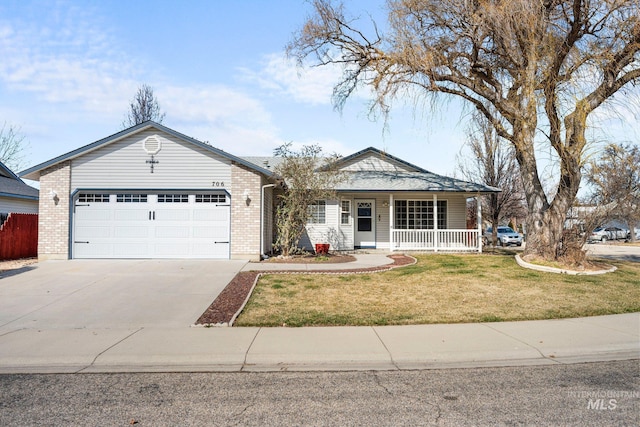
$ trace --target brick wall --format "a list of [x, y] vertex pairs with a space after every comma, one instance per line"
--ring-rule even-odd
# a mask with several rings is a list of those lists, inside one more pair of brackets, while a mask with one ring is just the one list
[[[39, 260], [54, 259], [68, 259], [69, 223], [70, 172], [71, 174], [70, 162], [66, 161], [42, 171], [40, 179], [39, 219], [38, 234], [38, 256]], [[51, 195], [51, 191], [55, 191], [57, 195], [55, 201]]]
[[[231, 174], [231, 259], [260, 260], [260, 203], [262, 179], [261, 175], [241, 165], [233, 164]], [[248, 190], [250, 201], [246, 201], [244, 195], [245, 190]]]

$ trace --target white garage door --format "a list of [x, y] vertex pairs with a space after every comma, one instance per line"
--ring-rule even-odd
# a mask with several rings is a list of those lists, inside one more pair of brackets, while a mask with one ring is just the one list
[[230, 205], [228, 196], [224, 193], [207, 194], [173, 193], [90, 193], [80, 192], [74, 204], [73, 258], [209, 258], [228, 259], [230, 255]]

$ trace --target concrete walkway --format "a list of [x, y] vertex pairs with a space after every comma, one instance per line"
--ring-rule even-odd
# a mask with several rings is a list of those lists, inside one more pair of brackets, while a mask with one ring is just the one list
[[320, 262], [302, 263], [286, 263], [270, 262], [248, 263], [243, 267], [241, 271], [329, 271], [343, 270], [362, 269], [387, 265], [393, 263], [393, 260], [387, 256], [388, 254], [377, 253], [373, 254], [358, 254], [352, 255], [357, 259], [353, 262], [341, 263], [324, 263]]
[[[640, 359], [640, 313], [572, 319], [516, 322], [434, 325], [363, 327], [259, 328], [209, 328], [163, 323], [107, 322], [102, 326], [94, 322], [77, 326], [36, 322], [28, 314], [0, 327], [0, 373], [156, 372], [223, 371], [344, 370], [384, 370], [527, 365], [546, 365], [598, 361]], [[332, 270], [370, 267], [390, 263], [390, 259], [378, 254], [358, 255], [355, 263], [321, 265]], [[319, 270], [320, 264], [264, 264], [229, 265], [229, 273], [236, 269], [255, 270], [263, 266], [272, 271], [276, 265], [284, 269]], [[2, 310], [11, 310], [11, 302], [5, 298], [15, 289], [4, 278]], [[201, 265], [195, 263], [189, 267], [195, 277], [202, 277]], [[178, 265], [168, 263], [169, 274], [178, 269]], [[104, 262], [101, 268], [113, 270], [113, 265]], [[68, 264], [78, 270], [80, 265], [72, 261]], [[63, 264], [55, 264], [56, 268], [63, 274]], [[144, 281], [144, 276], [137, 275], [136, 280]], [[77, 295], [81, 290], [74, 290], [70, 294]], [[212, 266], [218, 271], [222, 264]], [[180, 299], [179, 294], [174, 293], [173, 298]], [[23, 298], [40, 297], [27, 295]]]
[[640, 319], [638, 313], [575, 319], [517, 322], [441, 325], [358, 327], [267, 328], [187, 328], [89, 329], [22, 329], [4, 333], [0, 338], [0, 373], [159, 372], [214, 371], [365, 370], [432, 369], [458, 367], [545, 365], [632, 359], [640, 358]]

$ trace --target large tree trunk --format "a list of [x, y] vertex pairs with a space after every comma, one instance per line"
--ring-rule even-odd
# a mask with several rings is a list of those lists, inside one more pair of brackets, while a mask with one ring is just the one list
[[556, 193], [550, 203], [538, 176], [537, 167], [532, 144], [528, 150], [517, 149], [528, 145], [520, 141], [516, 145], [516, 154], [520, 165], [528, 202], [527, 229], [527, 239], [524, 257], [537, 257], [553, 260], [557, 259], [564, 252], [562, 247], [564, 226], [568, 211], [574, 203], [579, 187], [582, 175], [579, 164], [585, 144], [585, 133], [586, 115], [580, 113], [578, 108], [574, 113], [569, 115], [565, 121], [566, 131], [566, 139], [564, 144], [557, 143], [554, 147], [560, 159], [559, 181], [556, 187]]

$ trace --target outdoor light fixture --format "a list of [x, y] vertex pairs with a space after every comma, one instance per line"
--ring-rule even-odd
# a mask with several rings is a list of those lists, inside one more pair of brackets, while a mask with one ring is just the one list
[[243, 197], [246, 202], [248, 202], [250, 201], [249, 190], [245, 189], [243, 193]]
[[57, 197], [58, 196], [56, 191], [52, 190], [50, 190], [50, 195], [51, 199], [55, 200]]

